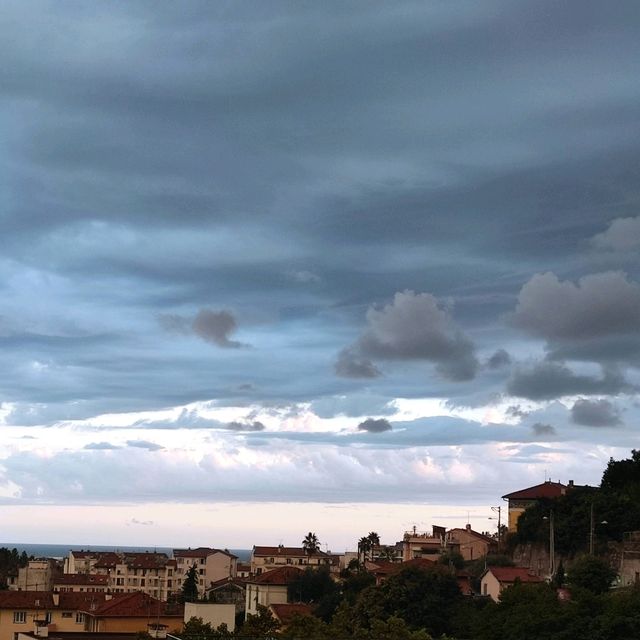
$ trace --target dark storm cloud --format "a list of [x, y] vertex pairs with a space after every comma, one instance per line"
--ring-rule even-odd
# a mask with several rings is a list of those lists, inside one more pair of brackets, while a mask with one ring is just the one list
[[541, 437], [556, 436], [556, 429], [552, 425], [540, 423], [534, 423], [531, 427], [535, 435]]
[[486, 365], [489, 369], [499, 369], [509, 365], [512, 361], [511, 357], [508, 352], [503, 349], [498, 349], [493, 355], [488, 358]]
[[619, 411], [613, 403], [605, 399], [595, 400], [580, 399], [576, 401], [571, 410], [571, 418], [574, 423], [580, 425], [597, 427], [616, 426], [622, 423]]
[[245, 422], [233, 421], [226, 424], [223, 428], [224, 428], [230, 431], [243, 432], [256, 432], [265, 430], [265, 426], [262, 422], [258, 421]]
[[339, 376], [347, 378], [375, 378], [382, 375], [380, 371], [370, 359], [358, 352], [357, 347], [345, 347], [339, 353], [334, 365], [335, 373]]
[[515, 325], [550, 341], [563, 340], [580, 340], [597, 338], [615, 334], [640, 334], [640, 286], [619, 272], [607, 272], [582, 277], [575, 286], [571, 281], [562, 281], [553, 273], [538, 274], [525, 284], [518, 297], [518, 304], [512, 320]]
[[358, 424], [358, 430], [365, 431], [371, 433], [379, 433], [392, 430], [392, 426], [390, 422], [384, 418], [378, 419], [369, 418]]
[[434, 362], [438, 373], [446, 379], [456, 381], [470, 380], [474, 377], [478, 366], [473, 343], [454, 323], [448, 311], [440, 306], [433, 296], [425, 293], [417, 294], [411, 291], [397, 292], [392, 302], [381, 309], [370, 307], [366, 313], [367, 328], [354, 346], [348, 348], [367, 357], [388, 360], [422, 360]]
[[637, 387], [627, 382], [622, 374], [616, 371], [604, 369], [600, 378], [575, 373], [565, 364], [549, 361], [542, 361], [527, 369], [519, 368], [514, 372], [507, 385], [507, 390], [510, 395], [535, 400], [553, 399], [569, 395], [595, 395], [629, 393], [637, 391]]
[[225, 310], [217, 311], [209, 309], [200, 309], [192, 319], [175, 314], [161, 314], [158, 319], [162, 327], [167, 331], [185, 335], [194, 334], [204, 340], [223, 348], [238, 348], [244, 345], [239, 342], [230, 340], [230, 335], [237, 331], [237, 321], [231, 312]]

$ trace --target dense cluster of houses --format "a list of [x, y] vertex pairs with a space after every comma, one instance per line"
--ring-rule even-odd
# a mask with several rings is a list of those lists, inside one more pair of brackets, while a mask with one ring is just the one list
[[[357, 562], [360, 569], [370, 572], [378, 585], [408, 565], [428, 566], [440, 561], [443, 555], [458, 556], [469, 562], [497, 553], [499, 541], [495, 535], [475, 531], [468, 526], [449, 530], [434, 526], [431, 532], [408, 531], [394, 546], [373, 545], [366, 551], [338, 554], [301, 547], [254, 546], [248, 563], [225, 549], [203, 547], [173, 550], [172, 554], [153, 552], [138, 553], [111, 551], [71, 550], [62, 563], [54, 559], [35, 559], [8, 579], [10, 589], [0, 593], [0, 640], [28, 640], [28, 636], [65, 638], [71, 632], [77, 640], [83, 640], [79, 634], [96, 633], [126, 634], [146, 630], [154, 637], [166, 636], [166, 630], [178, 629], [192, 616], [200, 617], [216, 626], [223, 622], [232, 629], [238, 616], [256, 614], [259, 604], [269, 608], [275, 617], [285, 623], [292, 614], [307, 611], [306, 605], [290, 601], [288, 587], [307, 568], [324, 568], [338, 580], [341, 571]], [[544, 579], [526, 567], [487, 567], [475, 592], [470, 573], [452, 567], [462, 594], [490, 597], [497, 601], [501, 591], [516, 582], [539, 582]], [[538, 499], [560, 495], [571, 487], [549, 482], [508, 494], [508, 527], [513, 530], [521, 513]], [[196, 570], [198, 592], [204, 603], [179, 604], [178, 595], [192, 567]]]

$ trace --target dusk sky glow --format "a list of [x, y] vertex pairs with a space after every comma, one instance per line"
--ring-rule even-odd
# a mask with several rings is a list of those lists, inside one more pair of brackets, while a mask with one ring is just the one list
[[504, 494], [546, 479], [596, 485], [610, 456], [621, 458], [640, 445], [640, 81], [640, 15], [637, 2], [470, 0], [376, 2], [122, 1], [107, 2], [7, 0], [0, 11], [0, 288], [0, 486], [1, 540], [30, 542], [248, 547], [254, 544], [298, 544], [310, 529], [333, 550], [353, 549], [359, 537], [374, 529], [390, 544], [413, 526], [473, 524], [480, 531], [496, 527], [488, 518]]

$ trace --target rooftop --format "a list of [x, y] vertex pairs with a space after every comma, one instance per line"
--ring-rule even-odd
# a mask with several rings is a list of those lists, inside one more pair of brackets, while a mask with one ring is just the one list
[[541, 484], [531, 487], [513, 492], [502, 496], [503, 499], [523, 500], [530, 499], [532, 500], [544, 498], [556, 498], [566, 494], [567, 486], [559, 482], [553, 482], [549, 480]]
[[495, 567], [489, 566], [485, 572], [485, 574], [490, 571], [500, 583], [513, 583], [517, 580], [523, 583], [538, 583], [544, 581], [540, 577], [532, 573], [530, 569], [526, 567]]

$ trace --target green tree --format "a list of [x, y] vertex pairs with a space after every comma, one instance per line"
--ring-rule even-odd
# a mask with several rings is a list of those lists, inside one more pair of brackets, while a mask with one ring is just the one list
[[273, 616], [268, 608], [262, 605], [257, 605], [257, 614], [249, 614], [246, 619], [238, 635], [242, 637], [261, 638], [272, 636], [279, 631], [281, 625]]
[[309, 532], [302, 541], [302, 545], [305, 552], [309, 555], [313, 555], [320, 550], [320, 542], [316, 534], [312, 532]]
[[439, 564], [451, 567], [457, 569], [461, 569], [465, 566], [465, 562], [463, 557], [460, 553], [456, 551], [451, 550], [441, 554], [438, 560]]
[[280, 637], [296, 640], [302, 639], [309, 640], [334, 640], [329, 627], [326, 623], [314, 616], [306, 615], [294, 614], [288, 624], [286, 629], [280, 633]]
[[580, 557], [574, 561], [570, 567], [568, 575], [569, 584], [573, 587], [587, 590], [595, 594], [606, 593], [609, 589], [613, 580], [616, 576], [616, 572], [609, 566], [608, 562], [598, 557], [588, 555]]
[[182, 587], [181, 596], [182, 602], [194, 602], [198, 600], [199, 593], [198, 573], [195, 564], [190, 567], [188, 571]]
[[362, 558], [361, 562], [363, 563], [367, 558], [368, 553], [371, 551], [372, 547], [371, 542], [368, 536], [365, 536], [359, 539], [358, 546], [358, 559]]

